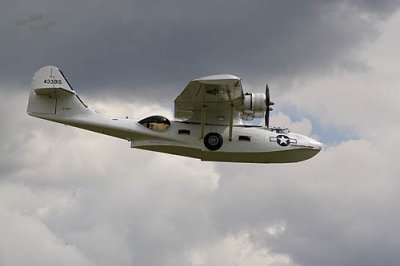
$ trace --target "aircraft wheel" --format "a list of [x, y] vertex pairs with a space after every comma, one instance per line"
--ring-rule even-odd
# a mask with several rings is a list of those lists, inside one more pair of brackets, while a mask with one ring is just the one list
[[217, 150], [222, 146], [223, 142], [223, 139], [221, 135], [217, 133], [208, 133], [204, 138], [204, 145], [210, 150], [215, 151], [213, 150]]

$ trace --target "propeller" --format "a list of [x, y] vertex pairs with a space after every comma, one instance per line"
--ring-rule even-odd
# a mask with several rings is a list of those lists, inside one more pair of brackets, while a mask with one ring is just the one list
[[266, 99], [266, 104], [265, 121], [265, 125], [268, 129], [269, 127], [269, 123], [270, 111], [271, 111], [274, 109], [270, 106], [274, 105], [274, 102], [271, 102], [270, 99], [269, 87], [267, 83], [266, 85], [266, 93], [265, 91]]

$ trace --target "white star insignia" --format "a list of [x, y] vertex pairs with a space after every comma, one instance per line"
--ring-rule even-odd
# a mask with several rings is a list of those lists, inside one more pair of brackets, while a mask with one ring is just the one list
[[286, 143], [290, 140], [289, 139], [284, 137], [285, 136], [282, 136], [279, 138], [278, 139], [281, 145], [282, 143], [287, 144], [289, 143]]

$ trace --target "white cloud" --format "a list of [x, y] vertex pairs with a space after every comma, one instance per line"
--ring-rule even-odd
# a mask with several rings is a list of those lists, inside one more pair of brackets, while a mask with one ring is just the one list
[[[10, 153], [2, 153], [1, 158], [4, 165], [1, 170], [1, 199], [13, 215], [18, 219], [17, 210], [22, 210], [24, 215], [39, 226], [48, 228], [49, 232], [62, 241], [69, 243], [96, 265], [108, 265], [113, 262], [119, 265], [136, 263], [143, 264], [161, 265], [168, 259], [170, 252], [175, 252], [178, 257], [183, 256], [180, 251], [191, 232], [193, 226], [207, 235], [204, 225], [209, 224], [205, 206], [207, 195], [218, 188], [219, 175], [215, 171], [213, 164], [187, 158], [131, 149], [128, 142], [121, 140], [29, 117], [25, 113], [26, 93], [4, 92], [8, 100], [0, 111], [6, 130], [2, 130], [2, 139], [9, 141], [1, 143], [1, 149], [13, 151]], [[97, 101], [93, 105], [105, 106], [105, 113], [129, 109], [132, 105], [113, 99], [109, 104]], [[143, 109], [139, 103], [136, 107], [144, 117], [152, 110], [158, 110], [162, 114], [169, 113], [167, 110], [154, 103]], [[159, 250], [153, 252], [153, 256], [146, 252], [154, 246], [159, 246]], [[30, 261], [28, 256], [20, 256], [21, 261]], [[5, 254], [4, 261], [13, 260]], [[4, 238], [3, 244], [7, 245], [9, 238]], [[23, 146], [17, 139], [24, 139]], [[11, 117], [8, 112], [17, 114]], [[22, 235], [18, 241], [24, 241]], [[15, 143], [11, 150], [10, 143]]]
[[160, 114], [168, 118], [172, 119], [173, 115], [171, 110], [163, 107], [155, 101], [153, 102], [146, 101], [146, 102], [141, 101], [137, 101], [129, 103], [123, 102], [122, 104], [120, 99], [113, 99], [107, 98], [106, 102], [101, 97], [97, 99], [92, 99], [89, 97], [85, 102], [94, 109], [99, 112], [107, 116], [112, 117], [124, 118], [125, 117], [136, 119], [141, 119], [151, 115]]
[[191, 250], [188, 256], [189, 265], [193, 266], [214, 265], [235, 265], [239, 266], [252, 265], [266, 265], [275, 266], [294, 265], [294, 264], [289, 256], [285, 254], [275, 254], [264, 248], [255, 246], [251, 240], [249, 234], [245, 232], [241, 232], [236, 235], [230, 235], [207, 247]]
[[289, 116], [281, 112], [277, 113], [279, 114], [273, 114], [270, 119], [271, 119], [271, 126], [275, 126], [275, 125], [280, 127], [289, 128], [291, 131], [305, 135], [309, 135], [311, 133], [312, 129], [312, 124], [310, 120], [306, 118], [303, 118], [303, 119], [299, 121], [293, 122]]
[[267, 233], [271, 235], [276, 237], [284, 233], [286, 225], [284, 224], [286, 223], [278, 223], [278, 224], [271, 226], [267, 227], [265, 230]]

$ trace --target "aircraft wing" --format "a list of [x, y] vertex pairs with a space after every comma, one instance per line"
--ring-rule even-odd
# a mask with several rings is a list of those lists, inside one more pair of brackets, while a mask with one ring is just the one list
[[226, 74], [221, 75], [214, 75], [196, 79], [190, 82], [179, 96], [175, 100], [175, 117], [186, 121], [195, 123], [224, 125], [241, 124], [240, 114], [243, 110], [244, 99], [244, 95], [242, 90], [241, 79], [237, 76]]

